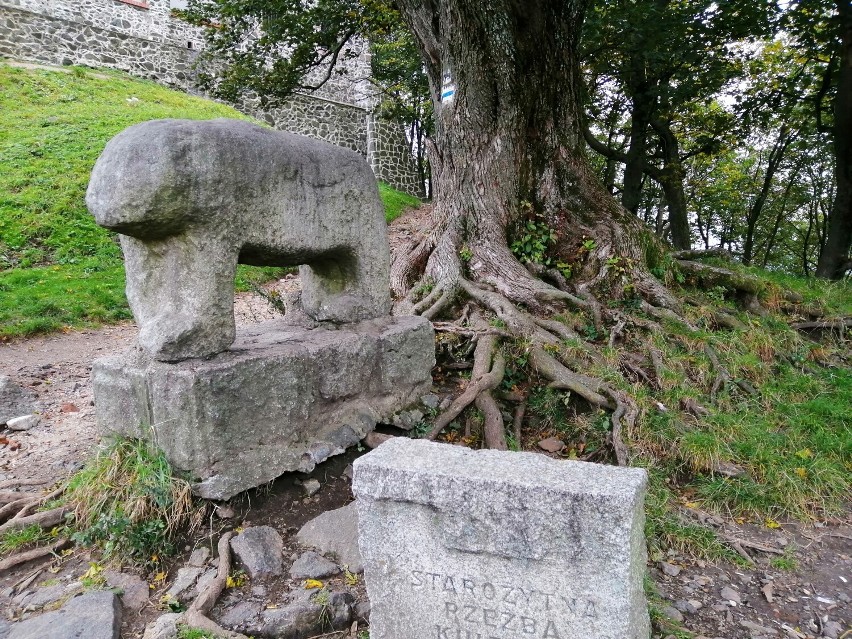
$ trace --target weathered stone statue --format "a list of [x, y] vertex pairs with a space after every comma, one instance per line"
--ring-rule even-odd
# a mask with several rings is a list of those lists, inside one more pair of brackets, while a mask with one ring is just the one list
[[219, 119], [210, 121], [155, 120], [130, 127], [111, 140], [95, 165], [85, 201], [100, 226], [119, 232], [126, 262], [128, 299], [140, 331], [139, 344], [157, 360], [170, 361], [207, 356], [226, 350], [235, 340], [233, 303], [236, 263], [264, 266], [301, 266], [302, 304], [308, 315], [319, 321], [350, 322], [389, 315], [390, 305], [388, 281], [389, 257], [383, 209], [371, 169], [357, 153], [300, 136], [271, 130], [240, 120]]
[[[412, 404], [430, 389], [435, 339], [430, 322], [420, 317], [389, 317], [389, 254], [383, 210], [373, 175], [365, 161], [356, 153], [329, 144], [232, 120], [199, 121], [163, 120], [134, 125], [110, 141], [93, 171], [86, 202], [99, 223], [122, 234], [129, 301], [140, 330], [139, 348], [94, 362], [93, 375], [97, 420], [104, 432], [154, 440], [175, 467], [199, 479], [194, 490], [204, 497], [222, 499], [267, 482], [287, 471], [310, 471], [318, 463], [358, 442], [383, 420]], [[308, 327], [275, 320], [235, 332], [233, 304], [236, 263], [276, 266], [301, 265], [302, 309], [311, 319]]]

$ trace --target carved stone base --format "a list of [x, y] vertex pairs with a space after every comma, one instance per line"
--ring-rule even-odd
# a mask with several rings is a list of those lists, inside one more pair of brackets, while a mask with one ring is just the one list
[[390, 317], [345, 325], [335, 330], [296, 328], [274, 320], [240, 332], [230, 350], [210, 358], [168, 363], [153, 360], [137, 348], [118, 356], [100, 359], [94, 363], [93, 374], [97, 422], [103, 433], [154, 440], [176, 469], [187, 471], [199, 480], [194, 490], [204, 498], [227, 499], [241, 491], [264, 484], [287, 471], [310, 471], [318, 463], [358, 442], [381, 421], [410, 405], [430, 391], [434, 352], [434, 334], [430, 322], [420, 317]]

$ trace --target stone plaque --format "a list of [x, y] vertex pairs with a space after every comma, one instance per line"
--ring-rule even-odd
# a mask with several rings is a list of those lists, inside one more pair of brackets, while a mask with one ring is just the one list
[[371, 605], [371, 639], [645, 639], [651, 634], [643, 584], [646, 560], [643, 503], [647, 480], [645, 470], [552, 459], [540, 454], [474, 450], [426, 441], [394, 438], [355, 462], [353, 488], [358, 501], [360, 546], [365, 562], [365, 578]]

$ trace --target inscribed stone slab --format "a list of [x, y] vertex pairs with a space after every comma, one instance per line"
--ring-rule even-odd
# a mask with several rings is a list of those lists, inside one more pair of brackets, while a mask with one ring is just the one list
[[647, 639], [651, 630], [642, 586], [645, 564], [643, 500], [647, 481], [645, 470], [552, 459], [540, 454], [474, 450], [420, 440], [395, 438], [355, 462], [353, 486], [359, 508], [359, 541], [365, 564], [365, 577], [371, 605], [371, 639]]

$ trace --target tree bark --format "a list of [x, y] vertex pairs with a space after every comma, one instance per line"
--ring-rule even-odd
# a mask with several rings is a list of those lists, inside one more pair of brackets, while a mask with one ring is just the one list
[[677, 250], [687, 250], [691, 248], [691, 241], [686, 198], [683, 185], [685, 177], [685, 173], [680, 156], [680, 150], [678, 141], [669, 123], [661, 120], [655, 120], [651, 123], [660, 138], [663, 154], [663, 168], [658, 172], [657, 179], [663, 189], [669, 214], [668, 220], [671, 236], [671, 243]]
[[829, 279], [840, 279], [852, 266], [850, 259], [850, 247], [852, 247], [852, 8], [847, 0], [836, 0], [840, 19], [840, 30], [841, 52], [837, 91], [834, 101], [834, 125], [833, 129], [835, 160], [836, 192], [823, 248], [820, 255], [816, 272], [817, 276]]
[[[641, 222], [619, 206], [594, 175], [583, 153], [578, 94], [580, 89], [577, 46], [587, 0], [534, 1], [506, 0], [444, 0], [440, 3], [400, 0], [398, 9], [411, 28], [426, 64], [435, 111], [434, 147], [431, 155], [436, 224], [432, 235], [434, 248], [425, 267], [425, 275], [438, 283], [451, 284], [464, 276], [492, 287], [512, 301], [536, 307], [551, 287], [529, 273], [510, 251], [510, 234], [528, 220], [542, 221], [557, 232], [560, 242], [582, 244], [582, 237], [593, 238], [596, 242], [577, 280], [596, 278], [603, 263], [614, 255], [644, 264]], [[466, 247], [464, 263], [459, 256], [461, 247]]]

